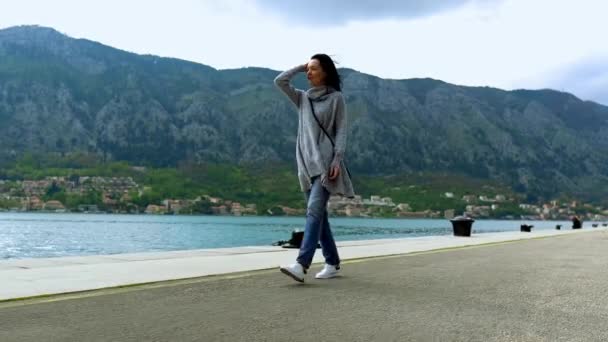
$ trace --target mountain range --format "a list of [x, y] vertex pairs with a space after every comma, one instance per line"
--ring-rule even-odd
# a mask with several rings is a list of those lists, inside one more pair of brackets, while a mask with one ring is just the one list
[[[104, 160], [124, 160], [134, 164], [161, 166], [174, 166], [184, 161], [236, 164], [295, 163], [296, 110], [272, 83], [279, 71], [263, 68], [223, 70], [184, 60], [131, 53], [88, 40], [71, 38], [51, 28], [35, 26], [20, 26], [0, 30], [0, 159], [12, 160], [27, 152], [67, 154], [77, 152], [97, 155]], [[398, 175], [425, 172], [465, 175], [473, 178], [499, 180], [517, 191], [543, 197], [570, 194], [589, 199], [601, 199], [608, 190], [608, 107], [589, 101], [583, 101], [571, 94], [548, 89], [507, 91], [489, 87], [464, 87], [432, 79], [384, 79], [343, 67], [340, 71], [344, 82], [343, 91], [347, 103], [349, 127], [347, 161], [354, 174], [377, 175]], [[303, 75], [293, 80], [296, 86], [305, 90], [307, 84]]]

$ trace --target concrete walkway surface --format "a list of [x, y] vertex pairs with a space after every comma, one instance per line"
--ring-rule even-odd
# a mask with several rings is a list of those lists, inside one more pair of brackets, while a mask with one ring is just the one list
[[[608, 281], [608, 230], [584, 230], [580, 232], [569, 231], [558, 236], [373, 258], [343, 261], [340, 277], [319, 281], [310, 275], [302, 285], [273, 269], [165, 282], [144, 285], [4, 302], [0, 302], [0, 342], [49, 342], [230, 341], [278, 341], [366, 341], [444, 341], [489, 342], [493, 341], [608, 342], [608, 293], [605, 288]], [[422, 244], [425, 238], [408, 242], [398, 241], [342, 247], [346, 254], [391, 252]], [[293, 252], [261, 252], [249, 254], [224, 255], [227, 266], [235, 256], [241, 261], [267, 254], [273, 257], [250, 262], [254, 267], [264, 267], [263, 262], [275, 263], [293, 257]], [[160, 273], [168, 272], [165, 267], [190, 266], [210, 272], [205, 258], [218, 256], [197, 256], [191, 264], [183, 266], [188, 257], [173, 255], [174, 262], [159, 266]], [[468, 239], [469, 243], [520, 237], [511, 233]], [[155, 262], [149, 259], [142, 261], [116, 262], [110, 265], [127, 265], [135, 273], [137, 262]], [[465, 243], [462, 239], [445, 237], [446, 241]], [[428, 243], [424, 249], [448, 245]], [[313, 272], [321, 266], [315, 264]]]
[[[192, 278], [274, 268], [282, 264], [294, 262], [298, 250], [271, 246], [255, 246], [251, 247], [225, 248], [168, 252], [104, 255], [34, 259], [16, 259], [0, 261], [0, 301], [29, 297], [67, 293], [180, 279]], [[338, 242], [339, 252], [342, 260], [402, 254], [526, 239], [575, 234], [583, 234], [595, 231], [605, 231], [606, 227], [594, 228], [590, 225], [578, 230], [539, 230], [528, 233], [516, 231], [510, 232], [475, 234], [470, 237], [440, 236], [433, 236], [410, 238]], [[322, 253], [319, 248], [315, 256], [314, 262], [323, 263]]]

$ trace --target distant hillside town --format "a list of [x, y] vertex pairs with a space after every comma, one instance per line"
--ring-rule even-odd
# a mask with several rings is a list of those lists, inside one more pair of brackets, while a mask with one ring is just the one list
[[[203, 194], [193, 199], [169, 198], [160, 199], [153, 203], [147, 203], [142, 199], [147, 187], [136, 183], [131, 177], [79, 177], [47, 177], [41, 180], [28, 180], [16, 181], [0, 180], [0, 211], [25, 212], [35, 211], [54, 212], [161, 214], [185, 214], [230, 215], [234, 216], [253, 215], [301, 216], [305, 214], [305, 208], [293, 208], [277, 203], [274, 207], [261, 211], [255, 203], [242, 203], [233, 199], [229, 199]], [[389, 197], [374, 195], [364, 198], [359, 195], [351, 199], [331, 196], [328, 208], [330, 215], [350, 217], [385, 217], [450, 218], [463, 214], [478, 218], [491, 218], [545, 220], [555, 220], [568, 219], [575, 214], [589, 220], [607, 220], [608, 210], [577, 201], [561, 202], [555, 200], [542, 204], [517, 203], [515, 199], [499, 194], [492, 196], [469, 194], [458, 196], [450, 191], [438, 195], [448, 199], [458, 199], [464, 203], [464, 212], [459, 212], [453, 208], [446, 208], [442, 211], [426, 209], [414, 211], [409, 203], [396, 203]], [[506, 207], [517, 209], [513, 211], [500, 211]]]

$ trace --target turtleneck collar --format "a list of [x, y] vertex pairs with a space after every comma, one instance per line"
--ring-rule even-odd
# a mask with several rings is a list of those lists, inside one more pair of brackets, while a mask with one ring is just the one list
[[324, 86], [321, 86], [313, 87], [307, 90], [306, 93], [308, 97], [309, 98], [314, 101], [322, 101], [326, 99], [329, 95], [336, 91], [333, 87], [322, 85]]

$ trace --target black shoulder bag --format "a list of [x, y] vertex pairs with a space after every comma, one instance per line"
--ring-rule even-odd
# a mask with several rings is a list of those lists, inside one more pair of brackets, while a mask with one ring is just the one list
[[[335, 148], [335, 144], [333, 140], [324, 127], [321, 123], [316, 115], [314, 107], [312, 100], [308, 98], [313, 116], [318, 124], [329, 139], [333, 147]], [[353, 179], [350, 172], [343, 160], [340, 162], [344, 164], [343, 165], [349, 177], [349, 178]]]

